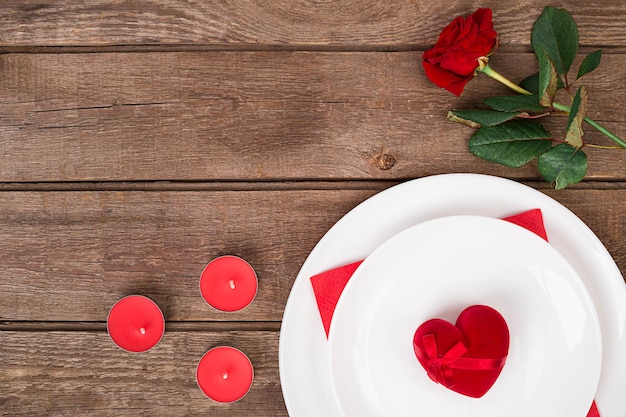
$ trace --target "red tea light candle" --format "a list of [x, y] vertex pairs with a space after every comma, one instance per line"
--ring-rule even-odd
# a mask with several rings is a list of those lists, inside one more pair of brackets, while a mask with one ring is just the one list
[[116, 345], [125, 350], [131, 352], [142, 352], [148, 350], [156, 345], [160, 340], [164, 334], [165, 324], [164, 316], [159, 308], [153, 301], [146, 297], [138, 295], [133, 295], [122, 298], [110, 310], [107, 321], [107, 326], [108, 334]]
[[231, 312], [243, 309], [252, 302], [256, 295], [258, 286], [256, 273], [250, 264], [241, 258], [235, 256], [225, 255], [217, 258], [211, 261], [205, 268], [201, 275], [200, 282], [200, 291], [203, 298], [208, 304], [217, 309], [222, 311]]
[[237, 349], [226, 346], [220, 346], [210, 350], [203, 356], [198, 365], [196, 377], [198, 385], [203, 393], [209, 398], [217, 402], [228, 403], [237, 401], [244, 397], [249, 391], [252, 385], [254, 371], [251, 363], [249, 359], [244, 353]]

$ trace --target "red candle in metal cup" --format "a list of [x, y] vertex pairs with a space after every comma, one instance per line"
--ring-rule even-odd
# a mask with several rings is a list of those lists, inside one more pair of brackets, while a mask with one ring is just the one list
[[256, 295], [258, 286], [256, 273], [250, 264], [241, 258], [235, 256], [225, 255], [212, 260], [205, 268], [202, 273], [200, 279], [200, 291], [202, 296], [207, 303], [218, 310], [230, 312], [240, 310], [250, 304]]
[[202, 392], [209, 398], [215, 401], [223, 403], [228, 403], [238, 401], [246, 395], [252, 386], [254, 370], [249, 359], [244, 353], [237, 349], [226, 346], [221, 346], [210, 350], [203, 356], [198, 365], [196, 374], [197, 382]]
[[107, 326], [108, 334], [116, 345], [125, 350], [131, 352], [142, 352], [148, 350], [156, 345], [160, 340], [164, 334], [165, 324], [164, 316], [158, 306], [153, 301], [146, 297], [139, 295], [132, 295], [120, 299], [110, 310], [107, 320]]

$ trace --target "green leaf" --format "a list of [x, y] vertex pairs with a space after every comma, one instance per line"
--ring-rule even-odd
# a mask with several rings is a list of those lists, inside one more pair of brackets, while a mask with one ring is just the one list
[[602, 54], [602, 50], [597, 50], [587, 55], [581, 64], [577, 75], [577, 79], [579, 79], [586, 74], [590, 73], [598, 67], [600, 63]]
[[553, 63], [558, 74], [563, 75], [567, 74], [576, 55], [579, 44], [579, 39], [578, 30], [575, 22], [571, 15], [565, 10], [547, 6], [534, 24], [532, 29], [531, 42], [538, 59], [544, 49]]
[[523, 88], [530, 92], [531, 92], [536, 95], [538, 95], [539, 87], [539, 73], [535, 73], [521, 81], [519, 85]]
[[453, 110], [448, 112], [448, 120], [464, 124], [474, 128], [479, 128], [482, 126], [494, 126], [506, 122], [522, 114], [522, 112], [503, 112], [492, 110], [477, 110]]
[[520, 167], [547, 151], [551, 146], [550, 135], [540, 123], [529, 121], [514, 121], [494, 126], [481, 127], [469, 140], [469, 149], [474, 155], [486, 160], [510, 167]]
[[582, 147], [583, 143], [583, 137], [584, 133], [582, 127], [583, 121], [586, 114], [588, 102], [588, 95], [586, 86], [582, 85], [577, 92], [573, 100], [568, 119], [566, 136], [565, 141], [573, 147], [578, 148]]
[[581, 150], [566, 144], [559, 144], [540, 156], [538, 160], [538, 168], [545, 180], [551, 183], [555, 183], [555, 188], [558, 190], [563, 189], [572, 184], [581, 181], [584, 177], [586, 173], [588, 165], [586, 154]]
[[[519, 85], [523, 88], [532, 93], [538, 96], [539, 86], [539, 73], [535, 73], [528, 77], [523, 80]], [[563, 89], [564, 85], [561, 79], [557, 77], [557, 90]]]
[[516, 95], [514, 96], [500, 96], [492, 97], [484, 101], [485, 104], [495, 110], [509, 112], [517, 112], [521, 111], [534, 112], [540, 112], [545, 110], [545, 108], [539, 104], [537, 96]]
[[551, 107], [557, 90], [558, 80], [559, 79], [554, 64], [549, 57], [545, 48], [541, 48], [537, 51], [537, 55], [539, 63], [538, 88], [539, 103], [545, 107]]

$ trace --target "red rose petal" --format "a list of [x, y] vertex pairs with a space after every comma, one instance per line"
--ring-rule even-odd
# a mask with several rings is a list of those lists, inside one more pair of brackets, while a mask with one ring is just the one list
[[437, 43], [423, 54], [423, 64], [426, 75], [435, 85], [446, 89], [457, 96], [461, 94], [465, 86], [473, 76], [479, 65], [478, 59], [491, 53], [497, 44], [497, 33], [493, 30], [492, 11], [488, 8], [481, 8], [466, 18], [460, 17], [455, 18], [440, 34]]

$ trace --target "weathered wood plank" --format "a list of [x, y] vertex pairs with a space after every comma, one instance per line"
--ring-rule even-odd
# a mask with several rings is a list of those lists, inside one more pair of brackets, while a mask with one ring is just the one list
[[[370, 190], [344, 193], [340, 191], [320, 192], [211, 192], [171, 193], [149, 192], [86, 192], [2, 193], [0, 201], [0, 294], [0, 320], [50, 320], [103, 321], [115, 301], [125, 294], [140, 293], [153, 298], [162, 308], [167, 320], [199, 320], [207, 318], [225, 320], [279, 320], [293, 280], [306, 256], [326, 230], [356, 203], [375, 193]], [[198, 280], [204, 267], [212, 258], [225, 254], [241, 255], [258, 271], [259, 289], [256, 299], [249, 307], [238, 313], [220, 313], [208, 306], [199, 295]]]
[[[303, 48], [314, 46], [361, 46], [404, 47], [408, 45], [425, 45], [434, 43], [441, 29], [457, 15], [467, 15], [475, 10], [476, 3], [469, 0], [453, 2], [434, 2], [426, 0], [380, 0], [376, 1], [346, 0], [326, 2], [308, 0], [300, 1], [220, 1], [156, 0], [148, 2], [105, 0], [69, 0], [61, 2], [54, 0], [4, 0], [0, 5], [0, 46], [63, 45], [116, 45], [183, 44], [271, 46], [295, 46]], [[573, 14], [579, 25], [582, 43], [588, 45], [626, 45], [626, 33], [623, 26], [623, 18], [626, 14], [626, 5], [621, 1], [607, 0], [585, 3], [573, 0], [558, 3]], [[493, 8], [495, 25], [505, 44], [528, 45], [532, 23], [549, 2], [540, 0], [512, 1], [499, 1], [489, 0], [479, 5]]]
[[[322, 235], [346, 212], [373, 194], [375, 190], [336, 190], [176, 192], [0, 192], [0, 320], [104, 321], [111, 306], [122, 296], [135, 293], [147, 295], [157, 301], [168, 321], [195, 320], [245, 321], [250, 320], [279, 321], [293, 281], [306, 257]], [[220, 313], [205, 304], [198, 291], [199, 275], [207, 262], [221, 254], [236, 254], [246, 259], [258, 270], [259, 290], [256, 299], [248, 308], [236, 313]], [[610, 190], [576, 189], [547, 193], [568, 206], [591, 227], [613, 255], [622, 272], [626, 272], [626, 226], [623, 211], [626, 189]]]
[[[474, 107], [490, 94], [510, 92], [484, 75], [471, 82], [461, 100], [431, 84], [423, 74], [419, 53], [209, 52], [205, 53], [11, 54], [0, 56], [0, 152], [0, 181], [202, 180], [299, 179], [401, 179], [447, 172], [480, 172], [522, 179], [539, 178], [533, 165], [515, 171], [481, 161], [469, 154], [466, 143], [473, 130], [447, 121], [445, 115], [450, 108]], [[620, 69], [626, 68], [626, 55], [606, 55], [602, 68], [587, 78], [590, 92], [590, 115], [604, 123], [617, 134], [626, 138], [626, 115], [619, 104], [626, 102], [626, 82]], [[591, 148], [588, 179], [626, 179], [626, 152]], [[534, 57], [529, 53], [495, 54], [492, 65], [516, 81], [530, 74]], [[603, 142], [603, 136], [589, 128], [586, 137], [592, 142]], [[549, 126], [561, 123], [555, 119]]]
[[[150, 351], [138, 354], [129, 354], [114, 346], [105, 332], [92, 333], [88, 332], [0, 332], [0, 407], [3, 415], [20, 416], [135, 416], [139, 415], [218, 416], [288, 416], [281, 395], [278, 367], [278, 332], [184, 333], [166, 332], [160, 343]], [[205, 397], [196, 384], [195, 376], [197, 364], [206, 351], [221, 344], [238, 348], [248, 355], [254, 367], [255, 377], [252, 389], [241, 401], [230, 404], [219, 404]]]

